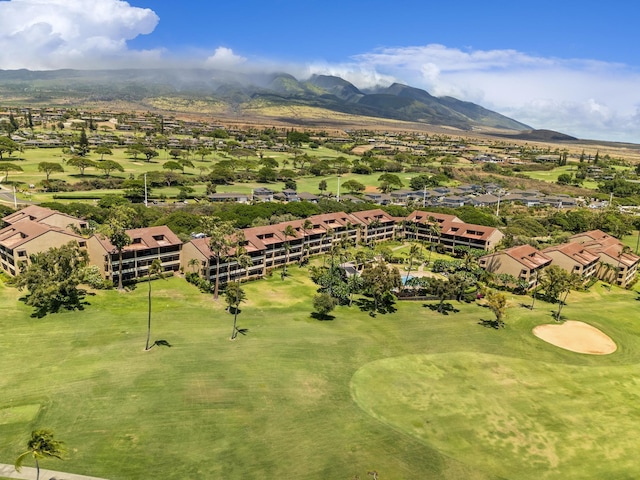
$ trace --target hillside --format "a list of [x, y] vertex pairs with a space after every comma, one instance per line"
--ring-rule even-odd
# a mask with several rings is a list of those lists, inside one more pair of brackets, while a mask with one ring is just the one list
[[[342, 78], [324, 75], [315, 75], [306, 80], [300, 80], [286, 73], [248, 75], [229, 72], [198, 69], [184, 70], [161, 69], [157, 70], [128, 69], [95, 71], [65, 70], [50, 71], [0, 70], [0, 95], [5, 103], [15, 104], [84, 106], [102, 102], [126, 102], [141, 108], [159, 103], [157, 99], [162, 98], [166, 109], [190, 113], [200, 113], [198, 105], [205, 103], [215, 104], [218, 112], [251, 112], [257, 115], [270, 108], [281, 107], [320, 109], [343, 114], [451, 127], [467, 131], [482, 128], [496, 128], [514, 131], [529, 130], [528, 126], [478, 105], [448, 97], [438, 98], [421, 89], [396, 83], [390, 86], [364, 92]], [[176, 99], [175, 109], [167, 99]]]

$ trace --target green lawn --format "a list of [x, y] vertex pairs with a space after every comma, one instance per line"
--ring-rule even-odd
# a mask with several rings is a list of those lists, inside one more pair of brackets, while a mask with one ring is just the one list
[[640, 387], [634, 376], [640, 362], [640, 330], [635, 293], [614, 288], [608, 293], [599, 283], [588, 293], [572, 293], [562, 315], [598, 326], [616, 341], [620, 349], [609, 357], [574, 354], [547, 344], [530, 334], [534, 325], [550, 322], [552, 306], [540, 301], [533, 312], [518, 305], [529, 300], [511, 296], [506, 329], [496, 330], [477, 325], [480, 319], [492, 317], [488, 310], [473, 304], [451, 303], [459, 312], [441, 316], [419, 302], [398, 302], [396, 314], [370, 316], [356, 308], [338, 307], [333, 321], [317, 321], [310, 317], [313, 288], [304, 269], [291, 267], [291, 276], [282, 281], [279, 275], [245, 285], [249, 300], [239, 317], [239, 326], [249, 331], [231, 343], [232, 316], [218, 303], [178, 278], [153, 281], [153, 340], [165, 340], [172, 345], [145, 352], [147, 284], [127, 293], [97, 292], [81, 312], [64, 312], [39, 319], [30, 318], [31, 309], [17, 300], [21, 293], [0, 284], [2, 375], [0, 379], [0, 463], [13, 463], [33, 428], [51, 427], [71, 450], [67, 461], [43, 460], [42, 467], [114, 479], [154, 478], [173, 479], [200, 478], [248, 479], [283, 478], [338, 479], [367, 478], [367, 471], [378, 470], [381, 479], [638, 478], [640, 466], [631, 460], [640, 419], [637, 403]]

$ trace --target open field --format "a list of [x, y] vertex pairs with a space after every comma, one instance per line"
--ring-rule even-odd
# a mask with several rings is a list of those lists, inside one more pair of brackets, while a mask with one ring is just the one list
[[419, 302], [399, 302], [395, 314], [371, 316], [355, 307], [338, 307], [331, 322], [310, 319], [313, 287], [304, 268], [292, 267], [285, 282], [278, 275], [246, 285], [248, 300], [239, 317], [239, 327], [248, 329], [247, 335], [229, 342], [233, 318], [216, 302], [179, 278], [153, 281], [153, 340], [165, 340], [172, 345], [145, 352], [147, 286], [143, 283], [130, 293], [102, 292], [86, 297], [89, 305], [81, 312], [65, 312], [34, 320], [30, 309], [18, 301], [19, 292], [0, 284], [2, 375], [0, 379], [0, 463], [12, 463], [34, 427], [51, 427], [71, 450], [67, 461], [45, 461], [48, 468], [114, 479], [271, 478], [350, 479], [376, 469], [382, 479], [637, 478], [640, 468], [633, 455], [638, 446], [634, 432], [640, 427], [639, 383], [634, 380], [640, 361], [640, 325], [637, 321], [636, 293], [613, 288], [610, 293], [598, 283], [589, 293], [572, 293], [562, 315], [568, 319], [581, 320], [603, 330], [619, 347], [612, 355], [594, 356], [573, 353], [545, 343], [531, 334], [534, 326], [551, 322], [551, 305], [538, 301], [533, 312], [518, 305], [531, 299], [511, 296], [506, 328], [499, 331], [478, 325], [478, 320], [492, 318], [489, 311], [475, 304], [451, 303], [459, 312], [441, 316]]

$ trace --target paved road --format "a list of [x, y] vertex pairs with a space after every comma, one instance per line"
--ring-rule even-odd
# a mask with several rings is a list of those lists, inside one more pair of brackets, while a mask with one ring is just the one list
[[[36, 479], [36, 469], [29, 467], [22, 467], [20, 472], [16, 472], [13, 465], [4, 464], [0, 464], [0, 477], [4, 477], [16, 479], [28, 480], [32, 480]], [[49, 470], [40, 468], [40, 480], [47, 480], [54, 479], [59, 480], [106, 480], [101, 478], [68, 473]]]
[[[0, 184], [0, 202], [10, 204], [11, 208], [14, 204], [14, 198], [13, 189]], [[18, 204], [32, 204], [35, 203], [30, 201], [24, 200], [18, 200]]]

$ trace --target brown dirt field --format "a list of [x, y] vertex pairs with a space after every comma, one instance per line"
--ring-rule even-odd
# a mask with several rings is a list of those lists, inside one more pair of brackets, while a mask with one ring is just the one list
[[579, 321], [567, 321], [561, 324], [551, 324], [539, 325], [533, 329], [533, 334], [544, 341], [556, 346], [573, 352], [586, 354], [601, 355], [611, 354], [616, 351], [617, 347], [615, 343], [612, 339], [595, 327]]

